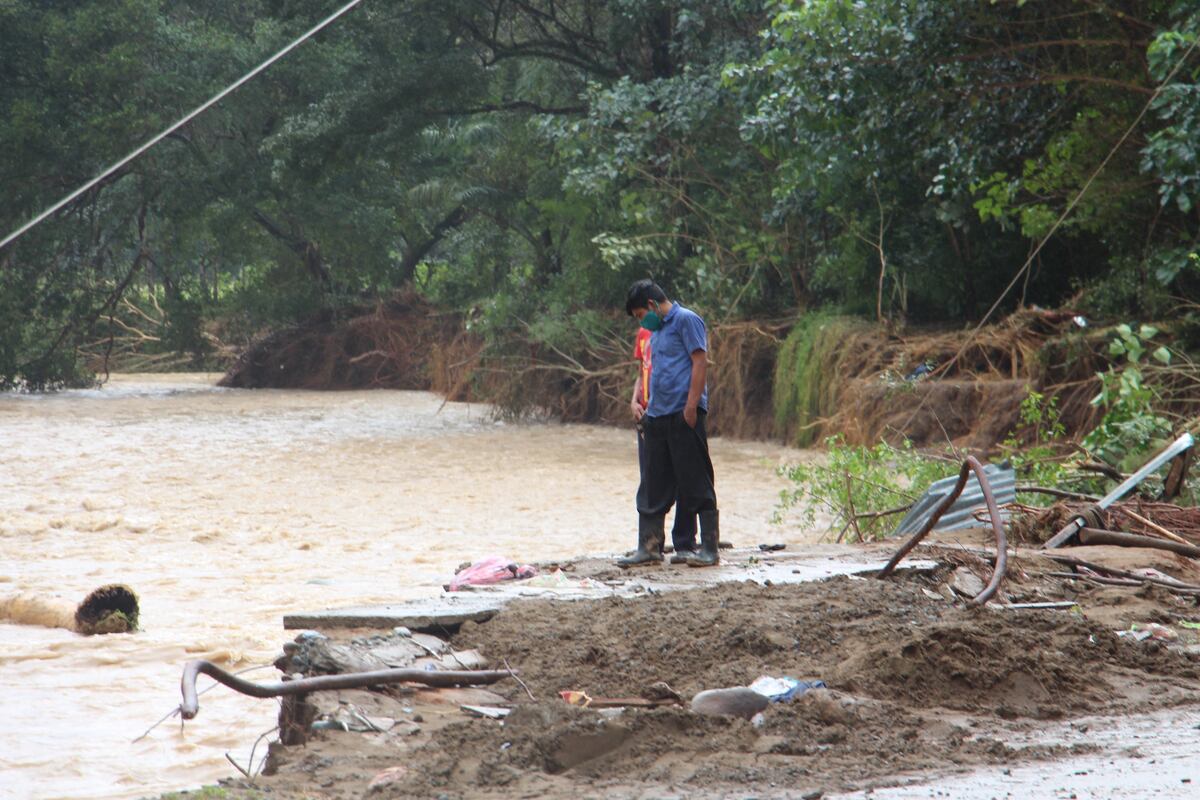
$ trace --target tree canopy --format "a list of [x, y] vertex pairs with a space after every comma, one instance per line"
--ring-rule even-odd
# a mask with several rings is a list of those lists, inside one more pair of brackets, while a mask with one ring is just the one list
[[[1161, 313], [1200, 284], [1195, 258], [1200, 222], [1200, 11], [1189, 0], [871, 0], [416, 0], [367, 2], [0, 254], [0, 386], [46, 387], [86, 379], [75, 349], [105, 333], [122, 297], [154, 296], [166, 310], [168, 345], [203, 355], [205, 320], [221, 318], [257, 332], [411, 285], [435, 303], [464, 312], [490, 337], [533, 337], [569, 351], [606, 323], [596, 312], [619, 306], [628, 282], [648, 274], [714, 320], [785, 318], [828, 305], [891, 323], [976, 320], [999, 298], [1037, 245], [1045, 244], [1002, 305], [1075, 301], [1096, 309]], [[0, 227], [8, 233], [244, 73], [334, 9], [326, 0], [253, 0], [237, 4], [162, 0], [0, 0]]]

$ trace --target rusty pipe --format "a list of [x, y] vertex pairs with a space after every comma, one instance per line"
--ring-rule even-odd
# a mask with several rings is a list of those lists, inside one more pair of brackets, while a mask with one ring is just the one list
[[257, 683], [240, 678], [224, 670], [207, 660], [192, 660], [185, 664], [181, 680], [182, 701], [180, 711], [184, 719], [193, 719], [199, 711], [195, 682], [200, 674], [208, 675], [218, 682], [243, 694], [258, 698], [265, 698], [303, 694], [315, 691], [357, 688], [406, 682], [422, 683], [429, 686], [444, 687], [467, 685], [492, 684], [516, 673], [506, 670], [458, 671], [435, 671], [407, 668], [329, 675], [271, 683]]
[[900, 548], [884, 568], [875, 576], [881, 580], [891, 574], [899, 563], [933, 528], [941, 517], [952, 505], [964, 489], [970, 473], [974, 472], [979, 483], [989, 514], [996, 540], [997, 554], [992, 576], [985, 588], [969, 602], [974, 605], [985, 605], [995, 594], [1005, 574], [1007, 566], [1007, 540], [1001, 515], [982, 465], [974, 456], [967, 456], [960, 471], [958, 480], [951, 492], [935, 510], [921, 530]]

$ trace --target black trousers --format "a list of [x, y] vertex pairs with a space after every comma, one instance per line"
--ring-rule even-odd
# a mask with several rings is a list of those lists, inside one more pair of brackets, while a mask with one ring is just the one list
[[644, 433], [642, 474], [637, 496], [638, 514], [654, 516], [663, 515], [677, 502], [676, 517], [694, 518], [697, 513], [717, 509], [713, 468], [709, 454], [705, 429], [705, 411], [698, 411], [695, 429], [688, 425], [681, 412], [665, 416], [643, 418]]
[[[697, 519], [695, 514], [686, 514], [681, 505], [676, 508], [672, 529], [672, 543], [676, 551], [683, 550], [695, 550], [697, 538]], [[639, 486], [645, 483], [646, 478], [647, 458], [646, 436], [643, 425], [638, 426], [637, 436], [640, 482]]]

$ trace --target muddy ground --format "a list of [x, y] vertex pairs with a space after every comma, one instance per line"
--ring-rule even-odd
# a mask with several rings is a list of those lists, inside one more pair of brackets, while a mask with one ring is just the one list
[[[319, 731], [302, 747], [273, 749], [274, 775], [257, 777], [254, 792], [272, 797], [352, 798], [815, 797], [987, 766], [1006, 766], [1079, 754], [1091, 745], [1014, 744], [1038, 732], [1084, 716], [1137, 714], [1195, 702], [1200, 681], [1195, 631], [1177, 623], [1200, 618], [1195, 599], [1154, 589], [1103, 587], [1045, 577], [1054, 568], [1035, 557], [1016, 559], [1004, 593], [1011, 602], [1076, 599], [1077, 608], [1046, 610], [969, 607], [948, 588], [976, 559], [960, 548], [945, 550], [938, 569], [911, 571], [886, 582], [856, 575], [794, 585], [725, 584], [681, 592], [648, 592], [638, 598], [516, 601], [486, 624], [466, 623], [451, 641], [455, 649], [479, 649], [494, 666], [517, 668], [525, 686], [509, 680], [487, 690], [344, 692], [320, 700], [324, 713], [353, 708], [370, 717], [398, 720], [387, 732]], [[662, 680], [686, 698], [704, 689], [748, 684], [762, 674], [824, 680], [829, 686], [767, 709], [761, 722], [695, 715], [684, 706], [606, 711], [568, 706], [558, 692], [579, 689], [594, 698], [635, 697]], [[1148, 621], [1174, 625], [1181, 638], [1170, 643], [1117, 636], [1115, 631]], [[512, 705], [505, 721], [469, 717], [459, 705]], [[1132, 555], [1112, 547], [1076, 550], [1098, 560], [1130, 561]], [[1157, 566], [1186, 579], [1191, 564], [1167, 554]], [[670, 566], [650, 570], [669, 580]], [[594, 564], [590, 574], [604, 576], [603, 564]]]

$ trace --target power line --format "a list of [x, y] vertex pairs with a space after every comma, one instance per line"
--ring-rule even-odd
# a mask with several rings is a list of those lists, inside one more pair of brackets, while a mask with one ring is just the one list
[[282, 58], [298, 46], [362, 2], [362, 0], [352, 0], [246, 74], [166, 129], [105, 170], [99, 175], [23, 225], [0, 242], [0, 251], [52, 215], [140, 156], [162, 140], [182, 127]]

